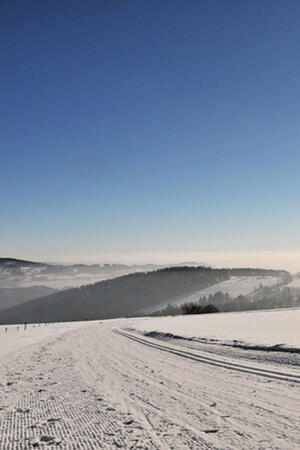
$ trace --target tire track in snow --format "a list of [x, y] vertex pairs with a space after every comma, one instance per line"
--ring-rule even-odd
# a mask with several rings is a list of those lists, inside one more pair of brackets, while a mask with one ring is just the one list
[[266, 369], [234, 363], [219, 359], [204, 356], [194, 353], [181, 350], [176, 348], [150, 341], [149, 339], [142, 338], [126, 331], [114, 328], [113, 332], [119, 335], [140, 343], [140, 344], [155, 348], [159, 350], [174, 354], [183, 357], [207, 364], [227, 369], [255, 375], [277, 380], [295, 383], [300, 383], [300, 376], [288, 373], [278, 371], [274, 371]]
[[[4, 408], [0, 425], [0, 449], [11, 450], [25, 450], [35, 448], [58, 448], [74, 450], [90, 450], [122, 448], [135, 449], [142, 448], [153, 450], [160, 448], [153, 436], [145, 427], [133, 420], [129, 414], [123, 414], [113, 408], [103, 395], [91, 385], [84, 382], [72, 356], [64, 346], [63, 339], [59, 338], [53, 343], [40, 346], [37, 351], [29, 352], [16, 360], [10, 360], [9, 369], [5, 373], [6, 380], [12, 380], [3, 391], [6, 395]], [[142, 435], [143, 447], [140, 441]], [[14, 402], [17, 397], [18, 401]]]
[[[92, 348], [91, 355], [87, 356], [84, 348], [78, 350], [78, 356], [82, 366], [82, 371], [90, 377], [92, 383], [97, 383], [97, 380], [104, 379], [111, 403], [119, 412], [124, 410], [131, 411], [133, 421], [140, 427], [141, 431], [152, 436], [152, 440], [157, 449], [165, 450], [170, 449], [216, 449], [212, 442], [204, 437], [207, 431], [199, 430], [189, 424], [189, 420], [180, 420], [177, 414], [170, 414], [165, 408], [169, 409], [169, 391], [165, 392], [164, 383], [149, 371], [145, 373], [141, 368], [140, 363], [131, 353], [131, 346], [129, 346], [129, 354], [118, 345], [119, 337], [114, 335], [109, 327], [105, 332], [105, 355], [102, 348], [96, 354]], [[152, 399], [152, 387], [149, 383], [149, 374], [157, 386], [156, 396]], [[149, 448], [143, 442], [140, 448], [144, 449]], [[97, 340], [97, 328], [95, 328], [95, 343]], [[189, 402], [186, 407], [190, 408]], [[158, 401], [158, 406], [154, 405]], [[166, 402], [162, 399], [165, 397]]]
[[[143, 410], [147, 409], [149, 410], [147, 414], [144, 411], [143, 414], [153, 430], [154, 430], [160, 427], [153, 424], [150, 417], [154, 418], [156, 422], [159, 420], [164, 428], [164, 440], [169, 441], [170, 449], [174, 443], [174, 437], [178, 432], [178, 428], [184, 436], [185, 440], [184, 445], [190, 449], [202, 449], [217, 450], [217, 447], [205, 440], [201, 435], [214, 432], [220, 430], [212, 429], [197, 429], [191, 425], [185, 423], [177, 417], [170, 418], [166, 413], [153, 404], [148, 400], [143, 398], [136, 394], [133, 394], [134, 398], [144, 406]], [[176, 425], [177, 430], [173, 430]], [[159, 447], [164, 449], [165, 447]]]
[[35, 447], [86, 450], [123, 448], [130, 449], [221, 449], [246, 448], [251, 450], [280, 448], [289, 450], [299, 448], [299, 419], [297, 415], [297, 384], [283, 382], [273, 383], [269, 379], [227, 370], [221, 370], [217, 364], [197, 364], [194, 358], [185, 359], [171, 352], [154, 351], [153, 346], [143, 347], [140, 342], [130, 341], [111, 331], [112, 326], [121, 328], [128, 326], [125, 321], [112, 323], [83, 325], [58, 337], [5, 357], [0, 365], [0, 411], [0, 447], [4, 450], [27, 450]]

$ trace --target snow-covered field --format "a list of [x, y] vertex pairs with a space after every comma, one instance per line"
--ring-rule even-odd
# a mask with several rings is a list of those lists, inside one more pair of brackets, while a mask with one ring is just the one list
[[151, 318], [140, 320], [136, 326], [137, 330], [148, 332], [155, 331], [192, 338], [193, 337], [224, 342], [232, 342], [236, 341], [251, 345], [269, 346], [279, 345], [287, 347], [294, 347], [300, 349], [300, 308], [294, 309], [239, 312], [199, 315]]
[[275, 285], [280, 281], [278, 278], [269, 276], [264, 277], [256, 276], [247, 276], [243, 277], [232, 277], [228, 280], [224, 281], [201, 291], [201, 296], [212, 294], [219, 292], [228, 293], [230, 297], [236, 297], [240, 295], [248, 295], [256, 290], [261, 286], [271, 286]]
[[[25, 450], [33, 448], [96, 449], [112, 449], [116, 448], [135, 449], [298, 449], [300, 444], [299, 402], [300, 398], [300, 377], [297, 353], [292, 363], [279, 366], [263, 359], [268, 352], [260, 351], [260, 360], [241, 358], [233, 347], [223, 356], [206, 351], [207, 343], [191, 349], [177, 345], [176, 340], [167, 342], [143, 336], [139, 333], [122, 331], [129, 328], [150, 329], [159, 328], [166, 331], [168, 318], [152, 319], [139, 318], [34, 326], [18, 326], [0, 327], [0, 450]], [[285, 311], [261, 313], [261, 319], [251, 320], [251, 313], [223, 314], [201, 317], [206, 320], [206, 335], [225, 339], [229, 331], [221, 333], [220, 328], [225, 326], [225, 316], [231, 323], [232, 333], [241, 340], [255, 335], [254, 326], [258, 334], [256, 341], [270, 342], [262, 333], [264, 319], [270, 330], [271, 322], [284, 329], [278, 330], [282, 343], [297, 344], [297, 338], [290, 332], [299, 318], [299, 310], [294, 310], [290, 316]], [[189, 321], [190, 333], [197, 328], [194, 317], [177, 317], [172, 329], [186, 333]], [[238, 326], [239, 321], [231, 318], [248, 317], [253, 327]], [[254, 349], [251, 354], [258, 354]]]
[[82, 327], [82, 322], [68, 322], [70, 323], [40, 324], [33, 324], [27, 325], [25, 330], [24, 324], [20, 325], [14, 325], [0, 326], [0, 358], [4, 355], [20, 349], [29, 345], [36, 344], [48, 338], [55, 337], [71, 329], [74, 329]]

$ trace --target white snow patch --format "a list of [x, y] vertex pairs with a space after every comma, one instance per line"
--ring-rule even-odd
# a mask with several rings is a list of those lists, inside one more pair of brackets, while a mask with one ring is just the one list
[[203, 290], [199, 292], [201, 296], [212, 294], [219, 292], [228, 293], [230, 297], [236, 297], [240, 295], [248, 295], [256, 290], [261, 286], [272, 286], [278, 284], [280, 280], [278, 278], [269, 276], [264, 277], [260, 276], [245, 276], [243, 277], [232, 277], [228, 280], [219, 283]]

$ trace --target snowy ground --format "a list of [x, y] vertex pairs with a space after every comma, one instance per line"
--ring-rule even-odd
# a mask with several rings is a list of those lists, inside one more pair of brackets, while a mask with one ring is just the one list
[[212, 294], [219, 292], [228, 293], [230, 297], [236, 297], [240, 295], [248, 295], [258, 289], [260, 285], [265, 286], [271, 286], [275, 285], [280, 282], [280, 279], [273, 277], [265, 276], [267, 277], [257, 276], [247, 276], [243, 277], [231, 277], [230, 279], [217, 284], [201, 291], [201, 296]]
[[138, 322], [135, 326], [138, 330], [148, 332], [155, 331], [192, 338], [192, 337], [230, 343], [236, 341], [251, 345], [258, 345], [268, 347], [278, 345], [285, 347], [291, 347], [298, 348], [300, 353], [300, 308], [293, 309], [257, 311], [225, 313], [199, 315], [167, 317], [147, 318]]
[[0, 448], [7, 450], [24, 450], [37, 447], [77, 449], [123, 448], [131, 449], [298, 449], [300, 444], [299, 401], [300, 374], [297, 366], [273, 366], [271, 362], [249, 362], [239, 359], [239, 353], [220, 357], [205, 351], [205, 345], [197, 349], [184, 349], [174, 341], [169, 342], [148, 338], [132, 332], [127, 334], [123, 329], [144, 327], [151, 322], [144, 319], [121, 319], [112, 321], [34, 326], [30, 325], [25, 332], [16, 326], [0, 327]]

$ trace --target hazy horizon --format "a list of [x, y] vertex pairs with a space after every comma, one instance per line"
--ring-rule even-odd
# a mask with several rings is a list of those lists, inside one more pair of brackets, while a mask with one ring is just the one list
[[168, 253], [162, 254], [156, 253], [114, 254], [92, 255], [63, 255], [53, 256], [34, 255], [30, 256], [26, 255], [2, 255], [2, 257], [9, 257], [39, 262], [63, 264], [126, 264], [130, 265], [153, 264], [158, 264], [169, 265], [181, 263], [196, 263], [214, 266], [215, 267], [252, 267], [259, 268], [287, 270], [293, 273], [300, 272], [300, 252], [275, 252], [271, 251], [267, 252], [245, 252], [241, 251], [231, 252], [188, 252]]

